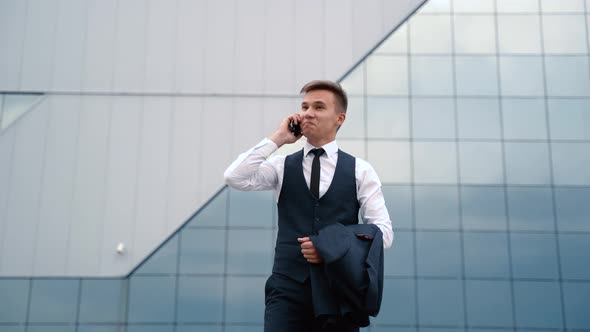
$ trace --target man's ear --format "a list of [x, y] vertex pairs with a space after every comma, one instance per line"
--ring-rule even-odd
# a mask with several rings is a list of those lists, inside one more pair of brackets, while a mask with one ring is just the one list
[[342, 112], [339, 113], [341, 114], [339, 114], [337, 122], [338, 126], [341, 126], [343, 122], [344, 122], [346, 117], [346, 113]]

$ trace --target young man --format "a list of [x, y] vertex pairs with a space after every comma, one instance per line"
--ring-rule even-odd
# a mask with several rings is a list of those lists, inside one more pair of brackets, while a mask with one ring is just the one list
[[[241, 155], [231, 164], [224, 174], [226, 183], [237, 190], [273, 190], [277, 201], [279, 220], [273, 272], [267, 281], [265, 289], [265, 332], [289, 331], [359, 331], [342, 319], [329, 328], [320, 326], [315, 320], [309, 276], [312, 264], [322, 264], [322, 259], [309, 237], [323, 227], [333, 223], [349, 224], [358, 222], [359, 211], [364, 223], [376, 225], [382, 231], [384, 247], [390, 248], [393, 238], [392, 226], [381, 190], [381, 183], [375, 171], [366, 161], [351, 156], [339, 150], [335, 138], [338, 130], [345, 120], [348, 101], [345, 92], [337, 82], [318, 80], [306, 84], [301, 91], [303, 98], [300, 111], [283, 119], [275, 132]], [[303, 136], [307, 137], [307, 142], [302, 150], [288, 156], [268, 157], [284, 144], [292, 144]], [[289, 129], [290, 122], [300, 126], [302, 133], [295, 136]]]

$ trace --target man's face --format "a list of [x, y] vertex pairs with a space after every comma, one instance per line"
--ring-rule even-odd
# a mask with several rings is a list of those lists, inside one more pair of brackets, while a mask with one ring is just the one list
[[304, 94], [300, 112], [302, 119], [301, 127], [303, 133], [307, 138], [315, 141], [329, 139], [334, 139], [336, 134], [337, 128], [344, 122], [345, 114], [341, 112], [337, 104], [335, 96], [330, 90], [314, 90]]

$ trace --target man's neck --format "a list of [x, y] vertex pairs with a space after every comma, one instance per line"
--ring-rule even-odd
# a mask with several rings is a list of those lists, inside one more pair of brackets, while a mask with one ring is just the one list
[[316, 147], [321, 147], [325, 145], [334, 141], [335, 141], [335, 137], [329, 137], [331, 138], [319, 139], [315, 140], [308, 138], [307, 137], [307, 142], [313, 146]]

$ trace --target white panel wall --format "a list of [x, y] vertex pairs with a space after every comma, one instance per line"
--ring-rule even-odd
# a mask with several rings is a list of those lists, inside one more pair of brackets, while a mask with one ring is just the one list
[[305, 82], [319, 77], [337, 79], [365, 55], [424, 0], [386, 0], [309, 0], [249, 1], [227, 0], [149, 0], [81, 0], [0, 0], [0, 44], [4, 47], [0, 59], [0, 89], [15, 91], [75, 92], [80, 91], [106, 93], [152, 92], [161, 93], [246, 93], [291, 94]]
[[44, 182], [45, 150], [45, 145], [49, 111], [48, 103], [42, 103], [35, 112], [30, 112], [18, 121], [18, 125], [10, 129], [14, 131], [11, 172], [9, 182], [6, 187], [10, 188], [8, 193], [6, 210], [3, 214], [5, 218], [2, 236], [2, 246], [0, 250], [2, 257], [0, 271], [10, 271], [10, 274], [19, 275], [30, 275], [33, 269], [35, 250], [39, 221], [41, 217], [39, 211], [41, 193], [40, 188]]
[[[126, 274], [153, 250], [223, 185], [222, 172], [238, 154], [274, 131], [281, 118], [298, 110], [298, 89], [307, 81], [318, 78], [339, 79], [423, 1], [351, 0], [254, 0], [250, 1], [228, 0], [84, 0], [0, 0], [0, 91], [39, 91], [49, 95], [43, 102], [0, 135], [0, 276], [120, 276]], [[118, 242], [127, 246], [124, 256], [115, 252]]]
[[21, 66], [27, 19], [27, 1], [2, 0], [0, 3], [0, 46], [2, 50], [0, 53], [0, 89], [5, 90], [17, 90], [20, 85]]

